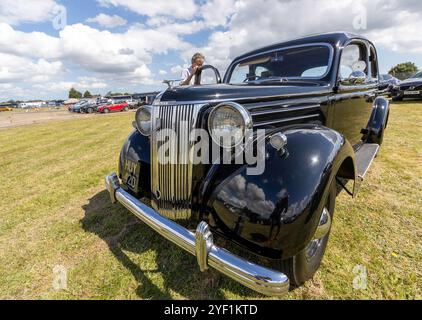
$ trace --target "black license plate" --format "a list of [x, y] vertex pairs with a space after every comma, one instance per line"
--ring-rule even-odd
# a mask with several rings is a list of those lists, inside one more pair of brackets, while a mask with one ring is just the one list
[[138, 190], [138, 186], [139, 180], [138, 182], [140, 170], [140, 166], [138, 162], [127, 159], [125, 162], [124, 170], [123, 181], [131, 190], [137, 192]]

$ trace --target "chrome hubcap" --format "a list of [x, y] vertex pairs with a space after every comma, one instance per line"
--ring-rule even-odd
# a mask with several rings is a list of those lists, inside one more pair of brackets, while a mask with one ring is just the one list
[[320, 220], [318, 226], [314, 235], [314, 240], [317, 240], [322, 238], [326, 236], [328, 233], [330, 229], [331, 225], [331, 217], [329, 212], [327, 208], [324, 207], [324, 208], [321, 214]]
[[324, 207], [324, 208], [321, 214], [320, 220], [313, 239], [308, 245], [305, 250], [306, 255], [307, 259], [313, 257], [318, 250], [322, 243], [325, 236], [329, 233], [331, 225], [331, 217], [329, 212], [327, 208]]

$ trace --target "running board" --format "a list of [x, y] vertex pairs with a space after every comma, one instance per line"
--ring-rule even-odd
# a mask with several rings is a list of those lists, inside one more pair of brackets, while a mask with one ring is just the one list
[[363, 144], [360, 149], [356, 152], [355, 157], [356, 155], [356, 164], [357, 168], [358, 176], [360, 180], [363, 180], [366, 174], [374, 159], [378, 153], [380, 146], [377, 144]]

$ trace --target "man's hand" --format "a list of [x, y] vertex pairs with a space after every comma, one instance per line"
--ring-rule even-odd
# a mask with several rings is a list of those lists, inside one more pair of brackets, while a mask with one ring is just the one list
[[197, 66], [193, 66], [192, 69], [193, 70], [192, 77], [194, 74], [195, 76], [197, 72], [200, 67], [196, 65]]

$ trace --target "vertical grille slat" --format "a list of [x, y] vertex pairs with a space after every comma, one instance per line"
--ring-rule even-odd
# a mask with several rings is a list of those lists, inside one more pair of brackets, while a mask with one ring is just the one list
[[[152, 119], [153, 132], [151, 138], [151, 178], [152, 206], [162, 215], [172, 219], [188, 219], [191, 215], [192, 177], [193, 168], [190, 162], [189, 152], [193, 144], [189, 140], [191, 129], [195, 128], [197, 122], [197, 118], [201, 105], [184, 104], [182, 105], [161, 105], [153, 106]], [[166, 164], [161, 164], [158, 159], [163, 159], [164, 153], [161, 147], [169, 139], [163, 140], [166, 136], [162, 129], [173, 129], [176, 135], [176, 140], [170, 146], [174, 158], [170, 158], [170, 163]], [[176, 159], [176, 163], [171, 162]]]

